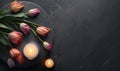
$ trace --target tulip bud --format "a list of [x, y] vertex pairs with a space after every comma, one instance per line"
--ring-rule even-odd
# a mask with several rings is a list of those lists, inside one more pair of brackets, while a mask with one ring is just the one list
[[10, 68], [15, 67], [15, 64], [13, 60], [14, 59], [8, 58], [7, 63], [9, 67]]
[[43, 46], [45, 49], [50, 51], [51, 49], [52, 51], [52, 45], [49, 43], [45, 41], [44, 43], [43, 41]]
[[28, 12], [28, 16], [33, 17], [37, 16], [40, 12], [41, 11], [37, 8], [33, 8], [35, 9], [30, 9]]
[[18, 44], [22, 41], [22, 37], [23, 37], [22, 33], [15, 31], [14, 31], [10, 33], [9, 32], [8, 37], [12, 43], [17, 44]]
[[19, 12], [24, 6], [23, 2], [13, 1], [10, 6], [11, 11], [14, 12]]
[[24, 23], [20, 23], [20, 28], [22, 32], [26, 35], [30, 32], [30, 26], [28, 24]]
[[39, 27], [37, 27], [36, 30], [36, 32], [40, 35], [45, 37], [50, 31], [50, 28], [43, 26]]

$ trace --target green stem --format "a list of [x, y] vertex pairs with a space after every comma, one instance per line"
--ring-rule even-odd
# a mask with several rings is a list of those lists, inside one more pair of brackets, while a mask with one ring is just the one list
[[28, 15], [28, 12], [23, 13], [26, 15]]
[[[7, 22], [11, 24], [12, 24], [12, 27], [16, 30], [18, 30], [17, 26], [18, 25], [20, 25], [18, 23], [10, 21]], [[14, 31], [13, 28], [12, 31]], [[16, 25], [13, 24], [18, 24]]]
[[38, 24], [32, 22], [27, 20], [22, 20], [27, 23], [32, 24], [33, 27], [35, 28], [39, 26]]
[[33, 33], [39, 40], [40, 41], [43, 43], [44, 41], [39, 37], [38, 36], [36, 32], [31, 28], [31, 30]]

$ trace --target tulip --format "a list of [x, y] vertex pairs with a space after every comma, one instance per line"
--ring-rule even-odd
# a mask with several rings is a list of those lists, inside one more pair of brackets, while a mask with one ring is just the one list
[[24, 58], [22, 54], [20, 54], [16, 59], [19, 64], [23, 64], [25, 62]]
[[30, 32], [30, 26], [28, 24], [24, 23], [20, 23], [20, 28], [22, 32], [26, 35]]
[[38, 27], [36, 28], [36, 32], [40, 35], [44, 36], [44, 37], [50, 32], [50, 28], [43, 26]]
[[18, 49], [14, 48], [12, 48], [9, 52], [10, 56], [13, 58], [17, 58], [21, 53]]
[[33, 8], [35, 9], [30, 9], [28, 12], [28, 16], [33, 17], [37, 16], [40, 12], [41, 11], [37, 8]]
[[19, 12], [24, 6], [23, 2], [13, 1], [10, 6], [11, 11], [14, 12]]
[[10, 68], [15, 67], [15, 64], [13, 60], [14, 59], [8, 58], [7, 63], [9, 67]]
[[16, 60], [19, 64], [23, 64], [25, 62], [24, 58], [22, 54], [18, 49], [14, 48], [12, 48], [9, 52], [9, 53], [11, 57], [12, 58], [16, 59]]
[[52, 50], [52, 45], [49, 43], [45, 41], [43, 42], [43, 46], [46, 50], [50, 50], [48, 51]]
[[22, 41], [22, 37], [23, 37], [22, 33], [15, 31], [11, 32], [8, 34], [8, 37], [12, 43], [17, 44], [18, 44]]

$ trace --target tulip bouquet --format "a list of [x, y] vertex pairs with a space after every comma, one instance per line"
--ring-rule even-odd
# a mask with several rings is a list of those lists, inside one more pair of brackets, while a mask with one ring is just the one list
[[31, 17], [36, 17], [40, 12], [41, 11], [37, 8], [31, 9], [26, 13], [20, 13], [20, 12], [24, 7], [25, 6], [23, 2], [17, 1], [13, 1], [10, 5], [10, 10], [12, 13], [12, 14], [8, 12], [10, 11], [6, 10], [0, 10], [0, 47], [6, 47], [6, 48], [10, 47], [10, 49], [9, 53], [10, 57], [7, 62], [9, 66], [10, 67], [14, 67], [15, 65], [14, 61], [12, 60], [15, 59], [19, 64], [23, 64], [25, 61], [23, 54], [16, 48], [15, 47], [20, 44], [23, 40], [24, 36], [29, 35], [30, 32], [32, 32], [35, 36], [42, 44], [45, 49], [49, 51], [52, 49], [52, 45], [48, 42], [47, 41], [43, 41], [39, 36], [46, 37], [51, 30], [49, 27], [44, 26], [40, 26], [37, 24], [28, 20]]

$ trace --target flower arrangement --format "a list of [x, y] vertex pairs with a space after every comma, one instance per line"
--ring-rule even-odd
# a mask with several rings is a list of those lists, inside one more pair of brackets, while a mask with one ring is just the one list
[[[23, 2], [19, 1], [15, 1], [17, 0], [13, 1], [10, 5], [10, 11], [13, 12], [12, 14], [7, 11], [9, 10], [0, 10], [0, 38], [1, 36], [0, 40], [3, 40], [1, 41], [0, 42], [0, 47], [4, 47], [3, 46], [7, 48], [10, 47], [9, 53], [10, 59], [9, 57], [7, 63], [10, 68], [15, 67], [14, 59], [15, 60], [16, 60], [18, 64], [22, 64], [25, 63], [25, 59], [21, 51], [14, 46], [14, 45], [18, 45], [23, 41], [24, 37], [25, 36], [29, 35], [30, 32], [32, 32], [35, 36], [42, 44], [45, 50], [50, 51], [51, 51], [53, 47], [52, 46], [49, 42], [45, 41], [44, 41], [38, 36], [46, 37], [47, 37], [47, 36], [51, 30], [50, 28], [45, 26], [39, 25], [35, 23], [28, 20], [28, 18], [32, 17], [36, 17], [40, 12], [41, 11], [37, 8], [29, 9], [27, 13], [22, 13], [20, 12], [24, 7], [25, 6]], [[45, 64], [46, 68], [51, 68], [54, 66], [54, 62], [50, 57], [48, 61], [48, 59], [46, 59], [48, 63], [49, 64], [47, 64], [45, 60]], [[48, 67], [47, 65], [48, 65], [50, 66]]]

